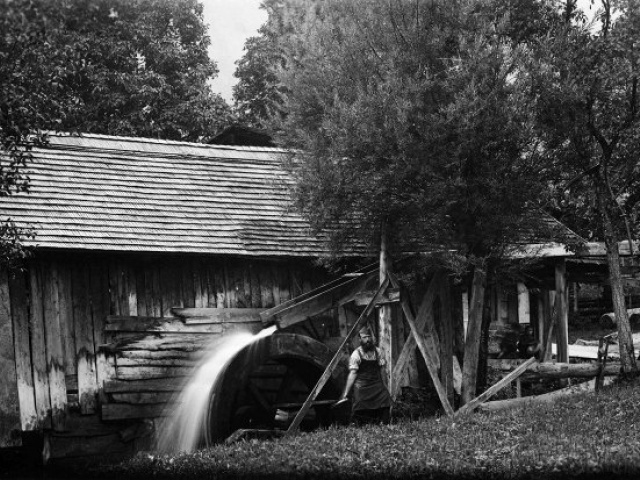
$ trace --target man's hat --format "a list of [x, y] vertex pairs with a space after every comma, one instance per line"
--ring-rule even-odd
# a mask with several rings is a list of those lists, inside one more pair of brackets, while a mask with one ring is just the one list
[[366, 325], [362, 327], [361, 327], [359, 331], [359, 335], [365, 335], [374, 336], [374, 334], [370, 326]]

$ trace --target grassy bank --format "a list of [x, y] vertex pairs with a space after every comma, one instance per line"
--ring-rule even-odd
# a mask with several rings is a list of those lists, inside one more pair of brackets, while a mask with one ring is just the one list
[[189, 454], [158, 456], [148, 453], [138, 455], [135, 459], [102, 472], [112, 478], [245, 478], [262, 477], [285, 478], [451, 478], [455, 477], [492, 478], [584, 478], [591, 475], [606, 478], [640, 476], [640, 382], [635, 381], [607, 388], [598, 395], [581, 395], [549, 405], [537, 406], [490, 414], [475, 414], [453, 421], [444, 417], [413, 421], [402, 421], [388, 426], [352, 427], [337, 427], [284, 439], [268, 441], [246, 441]]

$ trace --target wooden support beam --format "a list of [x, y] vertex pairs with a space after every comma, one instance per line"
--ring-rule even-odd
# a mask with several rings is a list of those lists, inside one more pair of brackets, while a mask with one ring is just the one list
[[530, 311], [529, 290], [523, 282], [518, 282], [517, 287], [518, 321], [519, 324], [531, 324]]
[[474, 272], [472, 286], [472, 293], [469, 324], [465, 345], [462, 376], [462, 391], [461, 400], [462, 404], [469, 402], [476, 394], [477, 375], [479, 359], [483, 318], [484, 293], [485, 291], [486, 273], [477, 266]]
[[[385, 365], [383, 369], [383, 380], [389, 391], [393, 390], [393, 377], [392, 373], [394, 353], [393, 350], [393, 345], [392, 310], [391, 305], [385, 304], [380, 307], [378, 311], [378, 346]], [[383, 224], [381, 236], [381, 242], [379, 264], [379, 284], [381, 285], [388, 279], [388, 274], [391, 270], [391, 261], [388, 254], [387, 245], [386, 224]], [[388, 287], [384, 292], [388, 291]]]
[[[577, 364], [565, 363], [557, 363], [541, 362], [543, 363], [532, 364], [523, 374], [523, 378], [540, 378], [551, 379], [574, 378], [592, 378], [600, 373], [608, 376], [620, 374], [620, 363], [609, 363], [603, 368], [599, 363], [581, 363]], [[520, 366], [525, 361], [516, 360], [514, 361], [504, 360], [489, 361], [489, 365], [496, 370], [507, 371], [511, 371]]]
[[260, 315], [264, 326], [273, 323], [278, 324], [279, 328], [285, 328], [336, 307], [353, 299], [355, 295], [363, 290], [373, 274], [371, 272], [358, 277], [345, 280], [312, 296], [301, 296], [287, 302], [288, 306], [280, 309], [271, 309], [265, 312], [261, 312]]
[[8, 276], [6, 270], [0, 270], [0, 420], [0, 448], [7, 447], [21, 446], [21, 437], [13, 434], [20, 430], [20, 423], [18, 393], [18, 387], [16, 381], [16, 360], [13, 342], [13, 325], [11, 315], [11, 308], [9, 291]]
[[338, 365], [339, 361], [343, 354], [342, 350], [345, 346], [358, 331], [359, 327], [363, 322], [371, 313], [375, 307], [375, 303], [389, 285], [388, 278], [379, 288], [375, 296], [356, 321], [347, 335], [344, 339], [311, 392], [300, 410], [296, 415], [293, 421], [287, 431], [287, 435], [291, 434], [299, 428], [300, 424], [324, 386], [331, 376]]
[[373, 264], [351, 274], [345, 275], [333, 281], [305, 293], [296, 296], [290, 300], [283, 303], [272, 308], [264, 310], [260, 313], [260, 317], [263, 323], [267, 325], [274, 323], [281, 316], [286, 312], [300, 304], [308, 301], [313, 298], [323, 294], [327, 294], [333, 291], [345, 288], [361, 281], [365, 277], [369, 278], [378, 271], [378, 264]]
[[472, 411], [514, 380], [520, 377], [527, 369], [531, 365], [537, 362], [536, 358], [532, 357], [503, 378], [480, 395], [467, 403], [456, 412], [456, 416], [465, 414]]
[[116, 316], [109, 315], [106, 319], [104, 330], [106, 332], [129, 333], [144, 333], [201, 334], [205, 335], [218, 334], [222, 333], [224, 327], [219, 323], [192, 323], [187, 324], [179, 319], [168, 317], [160, 317]]
[[566, 262], [563, 257], [562, 259], [557, 260], [555, 267], [556, 299], [556, 332], [557, 354], [557, 361], [562, 362], [568, 362], [569, 357], [568, 352], [568, 296], [566, 272]]
[[[427, 344], [431, 362], [435, 365], [437, 369], [440, 367], [439, 361], [439, 357], [435, 352], [439, 352], [439, 341], [433, 318], [433, 301], [443, 280], [443, 274], [436, 273], [430, 282], [424, 295], [417, 314], [414, 320], [417, 328], [421, 332]], [[409, 335], [406, 340], [403, 347], [398, 356], [393, 371], [394, 384], [390, 392], [394, 400], [398, 396], [399, 390], [403, 383], [404, 375], [406, 372], [406, 366], [417, 345], [416, 341], [413, 335]]]
[[[410, 327], [412, 335], [415, 339], [418, 347], [425, 361], [429, 373], [435, 388], [444, 410], [447, 415], [453, 415], [453, 408], [450, 403], [445, 389], [440, 381], [436, 364], [432, 361], [432, 357], [437, 355], [438, 350], [432, 351], [427, 345], [417, 325], [409, 302], [406, 298], [402, 298], [401, 303], [406, 320]], [[388, 277], [392, 284], [396, 288], [400, 288], [400, 284], [393, 274], [389, 273]]]

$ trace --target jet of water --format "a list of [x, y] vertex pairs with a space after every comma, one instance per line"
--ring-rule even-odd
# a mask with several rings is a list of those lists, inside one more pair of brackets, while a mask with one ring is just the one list
[[275, 325], [256, 334], [246, 333], [237, 333], [212, 342], [206, 349], [203, 358], [195, 368], [193, 373], [179, 395], [175, 409], [171, 414], [165, 417], [159, 428], [157, 447], [158, 452], [162, 454], [174, 454], [180, 452], [193, 452], [198, 448], [203, 434], [203, 429], [211, 395], [215, 389], [216, 383], [222, 379], [222, 374], [226, 367], [241, 350], [262, 338], [269, 337], [276, 329]]

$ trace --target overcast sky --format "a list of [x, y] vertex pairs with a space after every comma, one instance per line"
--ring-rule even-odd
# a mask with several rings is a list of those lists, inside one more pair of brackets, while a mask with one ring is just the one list
[[232, 85], [236, 84], [236, 79], [233, 75], [235, 68], [234, 62], [243, 55], [243, 49], [246, 38], [256, 35], [258, 29], [267, 19], [266, 11], [259, 8], [261, 0], [202, 0], [204, 7], [204, 21], [209, 24], [209, 35], [211, 39], [210, 56], [217, 64], [220, 71], [218, 76], [212, 83], [213, 91], [221, 94], [224, 99], [231, 103], [232, 91]]

